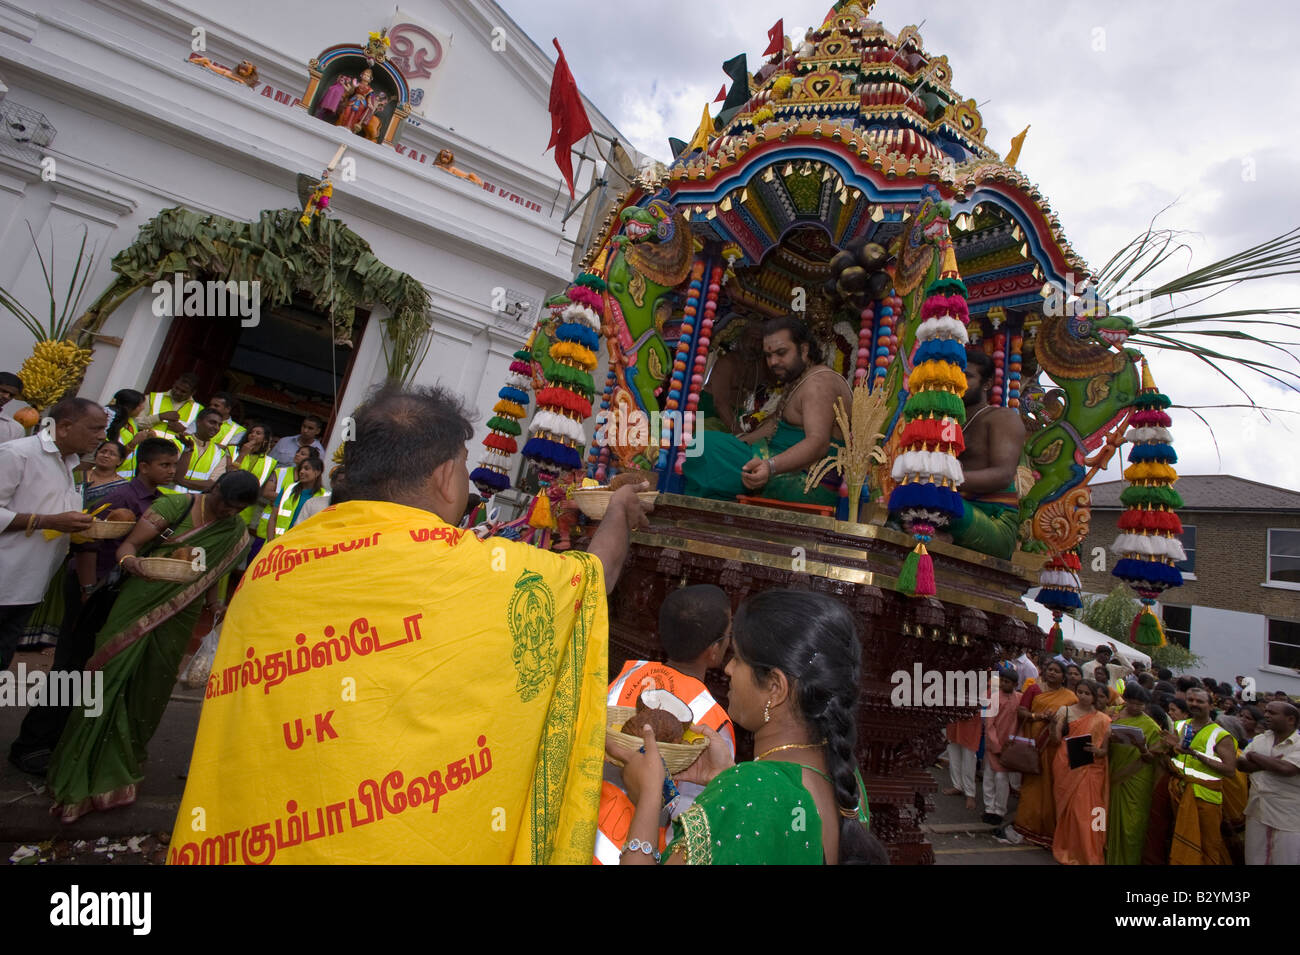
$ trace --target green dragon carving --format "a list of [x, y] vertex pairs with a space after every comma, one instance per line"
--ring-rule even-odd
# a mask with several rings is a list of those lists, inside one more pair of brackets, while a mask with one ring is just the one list
[[1080, 485], [1091, 467], [1101, 466], [1114, 449], [1104, 443], [1108, 434], [1121, 425], [1141, 386], [1136, 362], [1141, 354], [1122, 346], [1137, 329], [1131, 320], [1121, 315], [1098, 316], [1044, 316], [1033, 346], [1039, 365], [1057, 387], [1049, 392], [1028, 382], [1022, 399], [1031, 435], [1025, 445], [1025, 460], [1035, 474], [1035, 483], [1021, 501], [1021, 520], [1033, 520], [1041, 509]]
[[[689, 277], [694, 251], [694, 241], [683, 215], [663, 199], [652, 199], [643, 206], [626, 207], [621, 214], [622, 230], [610, 243], [610, 255], [604, 276], [608, 287], [609, 313], [621, 360], [614, 365], [616, 385], [610, 397], [610, 412], [626, 415], [635, 410], [647, 414], [660, 408], [657, 392], [671, 372], [672, 358], [662, 336], [664, 323], [672, 316], [676, 297], [674, 290]], [[649, 466], [649, 437], [640, 448], [613, 443], [613, 448], [626, 465]]]

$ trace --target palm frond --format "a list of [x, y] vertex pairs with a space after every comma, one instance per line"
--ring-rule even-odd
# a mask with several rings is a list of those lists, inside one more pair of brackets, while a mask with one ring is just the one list
[[1217, 443], [1217, 439], [1215, 435], [1212, 427], [1206, 419], [1197, 411], [1190, 408], [1186, 408], [1200, 420], [1206, 427], [1209, 432], [1216, 451], [1217, 466], [1220, 471], [1222, 470], [1222, 460], [1221, 451]]
[[72, 269], [72, 276], [61, 298], [56, 285], [56, 255], [53, 232], [50, 238], [50, 256], [48, 262], [29, 221], [27, 223], [29, 235], [36, 252], [49, 300], [48, 322], [44, 322], [33, 312], [21, 303], [7, 289], [0, 289], [0, 307], [14, 315], [28, 332], [38, 341], [60, 341], [66, 337], [75, 317], [78, 313], [86, 285], [94, 270], [96, 253], [93, 248], [87, 255], [88, 228], [83, 227], [83, 236]]

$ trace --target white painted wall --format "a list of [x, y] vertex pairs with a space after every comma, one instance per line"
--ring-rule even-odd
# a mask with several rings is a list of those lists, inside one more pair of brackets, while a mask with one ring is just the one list
[[1204, 663], [1196, 669], [1195, 673], [1212, 676], [1221, 681], [1232, 682], [1237, 674], [1253, 677], [1260, 693], [1281, 689], [1294, 696], [1300, 693], [1300, 675], [1292, 670], [1268, 666], [1267, 618], [1262, 615], [1194, 606], [1191, 615], [1190, 650], [1204, 659]]
[[[479, 441], [513, 352], [531, 328], [537, 308], [518, 321], [491, 310], [493, 289], [509, 288], [536, 304], [571, 279], [572, 248], [560, 226], [565, 204], [551, 205], [561, 181], [552, 156], [543, 152], [549, 135], [548, 97], [551, 62], [490, 0], [403, 0], [403, 9], [454, 34], [443, 76], [426, 106], [422, 126], [400, 132], [401, 150], [366, 142], [275, 99], [305, 91], [308, 59], [334, 44], [364, 41], [368, 32], [387, 25], [393, 8], [325, 0], [304, 17], [300, 6], [249, 0], [0, 0], [0, 67], [8, 100], [42, 112], [58, 132], [46, 155], [56, 159], [56, 181], [42, 181], [39, 159], [0, 156], [0, 283], [38, 311], [48, 300], [24, 221], [29, 221], [47, 250], [52, 234], [60, 270], [66, 270], [85, 226], [100, 255], [85, 298], [90, 301], [111, 282], [110, 258], [133, 241], [141, 224], [174, 204], [247, 221], [264, 209], [297, 206], [296, 174], [316, 175], [343, 142], [356, 163], [356, 181], [337, 181], [330, 212], [366, 239], [381, 260], [416, 277], [430, 292], [436, 335], [415, 383], [442, 383], [460, 393], [476, 414]], [[99, 344], [81, 394], [105, 400], [119, 387], [143, 387], [166, 335], [168, 319], [153, 317], [147, 294], [125, 302], [101, 330], [123, 344]], [[273, 95], [264, 95], [186, 62], [195, 25], [207, 29], [208, 55], [228, 66], [250, 58]], [[385, 372], [379, 322], [368, 325], [340, 412], [346, 415]], [[30, 336], [8, 315], [0, 316], [0, 370], [16, 370], [31, 348]], [[478, 173], [495, 187], [492, 192], [434, 168], [433, 158], [444, 145], [455, 150], [457, 167]], [[612, 136], [618, 133], [597, 111], [588, 109], [594, 126]], [[491, 29], [506, 29], [506, 50], [491, 50]], [[580, 195], [593, 176], [590, 165], [576, 186]], [[537, 204], [537, 210], [508, 198], [513, 193]], [[574, 237], [580, 216], [566, 230]]]

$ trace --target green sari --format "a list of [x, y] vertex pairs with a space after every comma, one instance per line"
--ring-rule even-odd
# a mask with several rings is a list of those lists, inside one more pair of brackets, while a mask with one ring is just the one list
[[[761, 762], [740, 763], [719, 774], [674, 823], [674, 836], [662, 855], [666, 862], [674, 851], [680, 852], [688, 865], [761, 864], [796, 865], [823, 865], [822, 824], [813, 798], [802, 782], [803, 765], [779, 761]], [[864, 797], [858, 818], [866, 825], [870, 823]]]
[[[776, 475], [762, 489], [748, 490], [743, 483], [740, 470], [751, 460], [757, 458], [769, 459], [791, 448], [806, 437], [805, 431], [780, 419], [771, 438], [748, 444], [728, 433], [709, 430], [700, 435], [702, 454], [686, 459], [683, 472], [685, 478], [684, 493], [689, 496], [733, 501], [739, 495], [750, 495], [786, 501], [835, 506], [839, 500], [838, 490], [819, 484], [805, 494], [806, 471], [801, 471]], [[832, 452], [841, 443], [832, 440]]]
[[[94, 809], [106, 809], [134, 802], [136, 784], [144, 778], [139, 767], [146, 757], [146, 745], [159, 725], [176, 681], [181, 660], [202, 610], [201, 596], [233, 566], [248, 545], [246, 526], [235, 515], [194, 530], [192, 511], [177, 524], [173, 536], [150, 551], [148, 556], [166, 556], [180, 546], [204, 548], [207, 567], [198, 580], [188, 583], [154, 581], [131, 575], [124, 583], [104, 627], [99, 633], [86, 671], [103, 673], [102, 710], [98, 716], [88, 717], [83, 709], [74, 710], [51, 758], [46, 784], [64, 821], [71, 821]], [[185, 512], [190, 495], [179, 494], [160, 497], [150, 509], [171, 524]]]
[[[1111, 784], [1106, 853], [1106, 863], [1113, 865], [1140, 865], [1146, 838], [1153, 791], [1157, 777], [1156, 763], [1146, 763], [1133, 775], [1117, 783], [1115, 778], [1141, 760], [1140, 750], [1135, 746], [1123, 743], [1112, 735], [1109, 753]], [[1159, 726], [1146, 713], [1136, 717], [1122, 717], [1112, 720], [1113, 724], [1136, 727], [1142, 731], [1149, 748], [1160, 739]]]

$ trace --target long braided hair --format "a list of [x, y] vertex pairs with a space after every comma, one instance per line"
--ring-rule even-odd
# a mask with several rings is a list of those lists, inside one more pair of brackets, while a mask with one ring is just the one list
[[120, 389], [114, 396], [108, 407], [112, 414], [106, 429], [106, 439], [112, 441], [118, 441], [121, 430], [130, 419], [132, 412], [146, 401], [146, 396], [140, 392], [132, 389]]
[[737, 655], [752, 668], [754, 680], [763, 682], [773, 670], [782, 670], [791, 686], [795, 708], [815, 739], [824, 738], [826, 762], [840, 815], [839, 856], [841, 865], [885, 861], [884, 850], [856, 816], [861, 797], [856, 776], [856, 712], [858, 703], [861, 648], [852, 616], [844, 605], [829, 596], [794, 590], [768, 590], [746, 600], [737, 611], [733, 624], [733, 638]]

